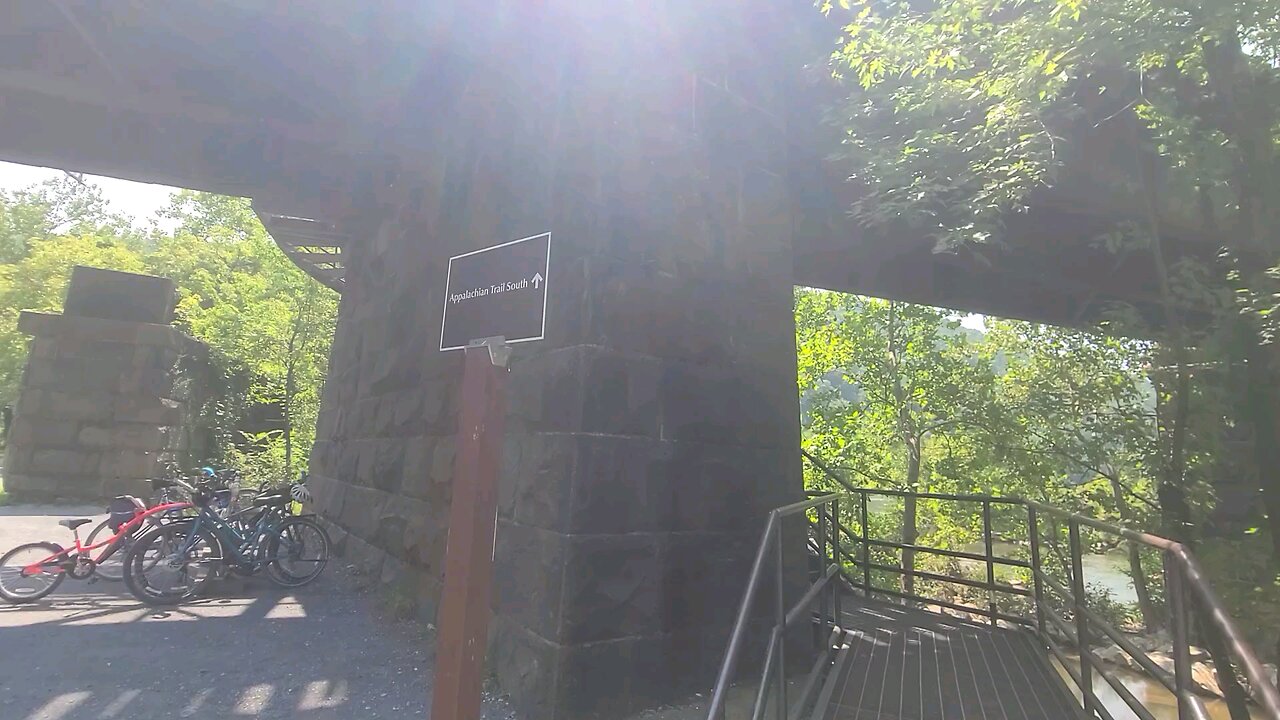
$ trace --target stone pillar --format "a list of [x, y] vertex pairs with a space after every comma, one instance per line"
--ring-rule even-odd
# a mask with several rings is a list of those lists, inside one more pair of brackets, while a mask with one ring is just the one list
[[161, 461], [172, 457], [182, 444], [183, 404], [174, 391], [178, 360], [185, 354], [203, 356], [203, 346], [166, 324], [172, 315], [174, 288], [168, 279], [83, 267], [74, 268], [63, 313], [22, 312], [18, 328], [33, 337], [9, 434], [5, 462], [5, 490], [17, 497], [31, 499], [73, 498], [99, 501], [120, 494], [149, 495], [147, 480], [158, 475]]
[[[768, 509], [799, 498], [801, 491], [788, 203], [780, 148], [768, 144], [767, 121], [721, 85], [694, 75], [658, 75], [642, 60], [625, 77], [569, 72], [565, 81], [557, 163], [574, 169], [554, 180], [548, 229], [553, 231], [554, 315], [560, 347], [513, 365], [510, 450], [498, 531], [497, 614], [491, 661], [502, 686], [535, 718], [623, 717], [646, 706], [710, 689]], [[697, 100], [671, 105], [684, 89]]]
[[335, 536], [364, 568], [422, 599], [425, 618], [433, 618], [441, 586], [461, 354], [437, 352], [448, 256], [542, 232], [552, 232], [546, 341], [518, 346], [511, 364], [507, 447], [497, 530], [495, 605], [488, 664], [502, 688], [531, 720], [624, 716], [643, 707], [710, 688], [768, 509], [802, 497], [786, 144], [766, 77], [740, 57], [683, 58], [677, 37], [596, 35], [580, 46], [541, 42], [531, 28], [530, 45], [545, 49], [535, 62], [498, 73], [475, 72], [453, 106], [422, 130], [434, 161], [413, 167], [349, 229], [368, 240], [345, 248], [348, 273], [311, 471], [320, 511], [336, 525]]

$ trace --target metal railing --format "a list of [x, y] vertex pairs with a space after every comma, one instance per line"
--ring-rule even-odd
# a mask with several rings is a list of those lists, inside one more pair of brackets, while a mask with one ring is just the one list
[[[839, 516], [839, 498], [837, 494], [825, 494], [770, 511], [752, 566], [745, 593], [739, 607], [727, 650], [717, 677], [707, 716], [709, 720], [720, 720], [724, 715], [726, 699], [743, 653], [757, 597], [766, 584], [765, 569], [771, 550], [774, 556], [775, 574], [773, 623], [751, 714], [753, 720], [763, 719], [771, 699], [779, 719], [787, 718], [787, 648], [788, 630], [813, 623], [812, 605], [820, 601], [817, 632], [836, 629], [835, 620], [840, 614], [840, 592], [834, 581], [841, 572], [835, 553], [839, 541], [836, 520]], [[822, 560], [821, 569], [800, 598], [790, 608], [786, 604], [787, 586], [783, 519], [811, 513], [813, 517], [804, 526], [817, 532], [806, 538], [805, 547]], [[794, 707], [802, 707], [817, 684], [809, 681], [800, 692]]]
[[[1248, 709], [1252, 717], [1280, 720], [1280, 698], [1264, 667], [1211, 588], [1194, 556], [1179, 542], [1127, 529], [1029, 500], [991, 496], [899, 491], [858, 487], [806, 451], [803, 457], [855, 498], [848, 524], [837, 511], [831, 516], [837, 538], [834, 549], [846, 581], [869, 597], [877, 595], [981, 616], [993, 625], [1003, 622], [1032, 631], [1077, 685], [1087, 715], [1115, 720], [1093, 692], [1093, 675], [1101, 677], [1140, 720], [1155, 720], [1152, 711], [1125, 686], [1118, 674], [1093, 651], [1091, 639], [1104, 635], [1133, 660], [1141, 671], [1166, 688], [1177, 699], [1179, 720], [1207, 720], [1208, 714], [1200, 696], [1209, 693], [1193, 681], [1190, 648], [1193, 629], [1231, 657], [1219, 666], [1219, 685], [1226, 690], [1239, 684], [1236, 668], [1243, 669], [1253, 703]], [[1128, 542], [1158, 552], [1162, 561], [1168, 626], [1172, 636], [1174, 671], [1168, 672], [1090, 606], [1084, 576], [1085, 544], [1081, 535], [1086, 529], [1106, 534], [1116, 542]], [[982, 510], [981, 553], [873, 538], [869, 498], [877, 496], [978, 504]], [[985, 608], [959, 602], [954, 598], [929, 597], [876, 583], [876, 574], [904, 576], [986, 592]], [[1005, 543], [1022, 538], [998, 537], [993, 527], [993, 508], [1009, 509], [1023, 507], [1025, 520], [1016, 522], [1025, 531], [1027, 559], [997, 555], [994, 551], [997, 541]], [[920, 570], [901, 560], [904, 553], [931, 555], [982, 564], [986, 578], [981, 580]], [[1064, 524], [1067, 531], [1067, 559], [1059, 579], [1043, 563], [1044, 527], [1054, 532], [1054, 553], [1061, 551], [1056, 535]], [[997, 567], [1020, 568], [1030, 574], [1031, 589], [997, 581]], [[1020, 598], [1028, 612], [1006, 611], [1000, 607], [1000, 597]], [[897, 566], [873, 559], [876, 550], [900, 553]]]

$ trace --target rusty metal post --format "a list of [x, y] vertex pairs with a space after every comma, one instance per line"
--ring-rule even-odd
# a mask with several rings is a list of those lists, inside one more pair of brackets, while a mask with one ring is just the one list
[[1187, 597], [1184, 588], [1183, 569], [1175, 554], [1167, 551], [1164, 555], [1164, 566], [1166, 573], [1166, 597], [1170, 615], [1172, 635], [1172, 645], [1175, 669], [1174, 673], [1175, 689], [1179, 720], [1190, 720], [1196, 717], [1189, 700], [1189, 695], [1192, 690], [1192, 669], [1189, 650], [1188, 609]]
[[[839, 499], [833, 499], [831, 506], [831, 536], [830, 540], [833, 560], [839, 569], [836, 581], [844, 577], [844, 568], [840, 545], [840, 528]], [[839, 582], [832, 582], [832, 609], [833, 627], [842, 625]]]
[[868, 499], [866, 491], [862, 491], [859, 496], [862, 540], [862, 558], [864, 589], [865, 597], [869, 599], [872, 595], [870, 560], [869, 525], [868, 512]]
[[[828, 565], [828, 546], [830, 539], [827, 512], [829, 506], [819, 504], [817, 511], [819, 522], [817, 531], [820, 561], [818, 571], [824, 573]], [[832, 594], [829, 588], [820, 595], [819, 616], [824, 622], [828, 617], [832, 617]], [[822, 634], [830, 631], [823, 623], [814, 625], [815, 646], [822, 641]], [[835, 545], [830, 545], [831, 562], [838, 562]], [[833, 517], [830, 522], [833, 526], [837, 519]], [[830, 587], [835, 587], [836, 583], [832, 582]]]
[[1036, 626], [1041, 638], [1047, 637], [1044, 606], [1045, 600], [1041, 575], [1040, 540], [1038, 514], [1035, 507], [1027, 505], [1030, 548], [1030, 559], [1032, 567], [1032, 578], [1033, 582]]
[[986, 562], [986, 570], [989, 616], [990, 623], [994, 628], [998, 622], [998, 605], [994, 588], [995, 582], [995, 575], [992, 518], [991, 500], [984, 500], [982, 504], [984, 536], [984, 543]]
[[497, 481], [500, 470], [505, 413], [506, 358], [510, 348], [499, 341], [466, 347], [450, 513], [443, 594], [439, 611], [435, 680], [430, 717], [445, 720], [477, 720], [480, 716], [481, 690], [491, 605], [497, 501]]
[[1077, 639], [1077, 647], [1080, 658], [1080, 686], [1084, 708], [1088, 717], [1094, 717], [1099, 704], [1092, 687], [1092, 666], [1090, 662], [1088, 644], [1089, 636], [1088, 621], [1084, 611], [1087, 601], [1086, 588], [1083, 571], [1083, 549], [1078, 520], [1074, 516], [1069, 519], [1069, 537], [1072, 566], [1072, 582], [1073, 610]]
[[776, 712], [778, 720], [786, 720], [787, 706], [785, 653], [787, 628], [786, 619], [784, 565], [784, 547], [783, 538], [785, 525], [780, 517], [775, 539], [776, 543], [776, 571], [777, 576], [776, 599], [776, 626], [780, 632], [777, 647], [777, 673], [778, 691], [776, 695]]

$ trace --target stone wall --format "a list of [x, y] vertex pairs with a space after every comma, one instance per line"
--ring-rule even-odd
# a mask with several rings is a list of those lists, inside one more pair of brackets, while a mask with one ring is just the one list
[[152, 319], [169, 318], [173, 302], [173, 285], [166, 279], [87, 268], [74, 269], [66, 314], [22, 312], [18, 328], [33, 337], [7, 441], [4, 469], [5, 491], [22, 499], [105, 499], [119, 494], [150, 495], [147, 480], [160, 474], [165, 461], [178, 459], [190, 437], [186, 398], [192, 390], [190, 382], [180, 382], [184, 358], [206, 356], [203, 346], [168, 325], [119, 319], [133, 313]]
[[415, 593], [432, 619], [441, 590], [462, 356], [437, 352], [448, 256], [549, 230], [553, 234], [546, 341], [516, 347], [509, 379], [509, 413], [497, 532], [495, 602], [488, 667], [528, 718], [620, 717], [647, 705], [710, 687], [768, 509], [801, 497], [786, 151], [764, 87], [750, 97], [728, 89], [753, 72], [727, 56], [712, 75], [696, 72], [666, 40], [607, 48], [555, 45], [537, 62], [501, 73], [474, 72], [456, 107], [442, 108], [422, 134], [433, 160], [411, 167], [347, 228], [361, 240], [344, 249], [348, 271], [311, 469], [318, 508], [335, 526], [335, 537], [361, 568]]

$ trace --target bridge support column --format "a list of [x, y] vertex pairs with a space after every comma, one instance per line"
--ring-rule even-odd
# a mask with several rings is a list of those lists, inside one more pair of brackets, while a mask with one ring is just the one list
[[162, 475], [164, 461], [184, 461], [194, 450], [202, 458], [204, 447], [191, 447], [192, 439], [201, 440], [191, 407], [206, 389], [204, 373], [207, 348], [168, 324], [173, 311], [174, 286], [165, 278], [77, 266], [72, 273], [63, 314], [23, 311], [17, 327], [33, 338], [9, 432], [5, 460], [5, 490], [24, 500], [74, 499], [101, 500], [125, 493], [145, 497], [152, 493], [147, 480]]
[[745, 97], [725, 88], [756, 71], [728, 61], [712, 76], [674, 65], [667, 46], [638, 44], [607, 51], [626, 56], [626, 63], [602, 63], [591, 48], [557, 49], [545, 64], [473, 78], [443, 126], [429, 129], [435, 162], [407, 168], [385, 201], [356, 221], [369, 239], [346, 248], [347, 279], [312, 469], [319, 510], [335, 523], [337, 541], [382, 580], [421, 600], [425, 618], [433, 618], [441, 586], [461, 353], [437, 352], [448, 256], [550, 230], [552, 234], [546, 341], [516, 346], [508, 386], [509, 411], [497, 533], [494, 612], [488, 662], [501, 688], [530, 720], [617, 717], [711, 687], [768, 509], [802, 497], [792, 289], [791, 223], [784, 141], [761, 96]]

